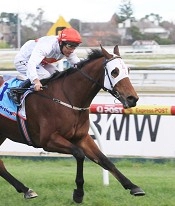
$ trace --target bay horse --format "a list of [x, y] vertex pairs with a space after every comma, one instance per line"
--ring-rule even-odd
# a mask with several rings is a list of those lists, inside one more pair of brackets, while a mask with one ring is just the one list
[[[45, 151], [66, 154], [71, 154], [76, 160], [77, 166], [77, 170], [75, 179], [76, 187], [73, 192], [73, 199], [76, 203], [80, 203], [83, 201], [84, 191], [84, 186], [83, 165], [85, 157], [107, 170], [117, 179], [126, 190], [130, 190], [130, 194], [136, 196], [141, 196], [146, 194], [141, 188], [134, 184], [118, 170], [114, 164], [102, 153], [92, 138], [88, 133], [90, 124], [89, 121], [89, 107], [93, 99], [101, 89], [102, 89], [108, 92], [116, 98], [123, 104], [124, 108], [135, 107], [138, 100], [138, 96], [131, 83], [128, 73], [128, 69], [120, 55], [118, 47], [116, 44], [113, 54], [111, 54], [105, 50], [103, 46], [99, 49], [91, 49], [86, 58], [80, 61], [76, 67], [64, 71], [63, 74], [50, 78], [44, 84], [48, 86], [41, 91], [32, 93], [27, 96], [25, 102], [27, 128], [30, 135], [31, 143], [32, 146], [38, 148], [43, 148]], [[27, 144], [21, 137], [17, 122], [0, 115], [0, 145], [4, 142], [6, 138], [18, 143]], [[0, 176], [12, 185], [18, 193], [23, 193], [25, 198], [29, 199], [32, 198], [37, 197], [37, 194], [31, 189], [23, 184], [7, 171], [2, 160], [0, 160]]]

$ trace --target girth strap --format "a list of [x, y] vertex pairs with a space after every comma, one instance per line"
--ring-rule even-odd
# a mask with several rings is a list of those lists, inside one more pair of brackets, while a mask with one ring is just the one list
[[25, 120], [18, 115], [18, 112], [20, 108], [20, 106], [17, 106], [17, 114], [16, 116], [19, 130], [22, 138], [25, 144], [27, 144], [27, 145], [35, 147], [35, 145], [32, 141], [29, 135], [27, 127], [27, 123], [26, 120]]

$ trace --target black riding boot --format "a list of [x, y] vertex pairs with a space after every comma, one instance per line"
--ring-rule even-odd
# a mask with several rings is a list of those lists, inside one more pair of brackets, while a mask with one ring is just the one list
[[31, 85], [31, 83], [29, 79], [26, 80], [22, 82], [21, 83], [19, 86], [20, 87], [10, 88], [10, 91], [8, 93], [8, 97], [12, 99], [15, 104], [20, 104], [20, 97]]

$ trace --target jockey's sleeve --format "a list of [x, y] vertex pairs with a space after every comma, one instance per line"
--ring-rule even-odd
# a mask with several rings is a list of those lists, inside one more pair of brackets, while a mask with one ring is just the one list
[[72, 65], [71, 66], [75, 65], [76, 64], [80, 61], [80, 58], [76, 55], [77, 54], [73, 52], [73, 53], [68, 56], [70, 57], [67, 57], [68, 62]]

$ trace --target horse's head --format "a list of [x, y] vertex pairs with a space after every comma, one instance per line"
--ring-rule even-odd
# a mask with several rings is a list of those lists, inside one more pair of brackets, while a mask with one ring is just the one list
[[121, 57], [119, 51], [118, 46], [114, 46], [114, 55], [110, 54], [101, 46], [102, 51], [104, 56], [106, 59], [105, 65], [105, 69], [104, 88], [110, 93], [114, 96], [123, 104], [124, 108], [128, 108], [136, 106], [136, 102], [138, 101], [138, 97], [136, 92], [133, 87], [130, 81], [128, 73], [128, 68]]

